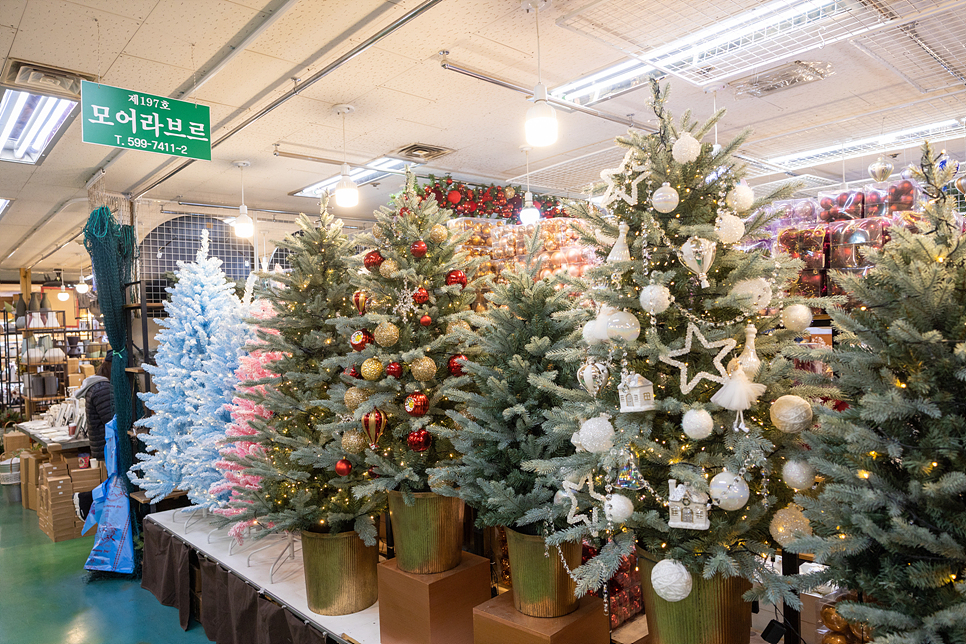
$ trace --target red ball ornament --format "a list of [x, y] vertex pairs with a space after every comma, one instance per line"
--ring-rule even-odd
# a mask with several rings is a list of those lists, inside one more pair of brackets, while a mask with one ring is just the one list
[[410, 252], [416, 259], [420, 259], [426, 255], [428, 248], [427, 244], [422, 240], [418, 240], [412, 243], [410, 247]]
[[407, 216], [411, 212], [409, 208], [404, 206], [399, 209], [398, 216], [403, 217]]
[[374, 449], [387, 424], [387, 419], [385, 414], [379, 409], [374, 409], [364, 415], [361, 420], [363, 431], [370, 443], [370, 447]]
[[358, 330], [352, 333], [349, 340], [350, 346], [356, 351], [361, 351], [365, 349], [368, 344], [374, 341], [372, 333], [367, 330], [364, 329]]
[[448, 361], [448, 368], [451, 375], [458, 377], [464, 375], [463, 366], [460, 361], [466, 361], [467, 357], [462, 354], [457, 354], [450, 357]]
[[338, 475], [343, 477], [348, 476], [351, 472], [353, 468], [351, 462], [344, 458], [337, 461], [335, 467], [335, 471]]
[[364, 314], [366, 309], [366, 305], [368, 298], [367, 294], [362, 290], [354, 292], [353, 297], [353, 303], [357, 309], [360, 315]]
[[445, 284], [449, 286], [450, 285], [459, 284], [460, 286], [465, 288], [467, 284], [467, 278], [463, 270], [453, 270], [448, 273], [445, 279]]
[[384, 259], [378, 250], [373, 250], [366, 254], [364, 258], [364, 265], [366, 269], [371, 271], [380, 266]]
[[402, 365], [398, 362], [391, 362], [386, 365], [384, 370], [386, 375], [394, 377], [398, 379], [402, 374], [403, 370]]
[[409, 415], [416, 417], [423, 416], [428, 411], [429, 401], [428, 397], [422, 392], [416, 391], [409, 395], [404, 402], [404, 408]]
[[450, 177], [447, 177], [445, 181], [447, 185], [452, 185], [453, 181], [454, 180]]
[[429, 449], [432, 442], [432, 435], [425, 429], [419, 429], [410, 433], [407, 437], [407, 443], [410, 449], [416, 452], [423, 452]]
[[478, 207], [477, 203], [473, 201], [468, 201], [466, 204], [465, 210], [470, 213], [475, 213]]
[[345, 369], [343, 373], [348, 376], [358, 379], [362, 379], [362, 377], [356, 366], [353, 365], [346, 369]]
[[379, 478], [379, 476], [376, 472], [374, 466], [370, 466], [367, 471], [367, 475], [371, 478], [376, 479], [374, 478]]
[[429, 294], [427, 290], [422, 287], [418, 287], [415, 291], [412, 296], [414, 302], [420, 305], [425, 304], [429, 298]]
[[420, 319], [420, 324], [423, 326], [427, 326], [431, 325], [433, 320], [432, 319], [429, 315], [423, 315]]

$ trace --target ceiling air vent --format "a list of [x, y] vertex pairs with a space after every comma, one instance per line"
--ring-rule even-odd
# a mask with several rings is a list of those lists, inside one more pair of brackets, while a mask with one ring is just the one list
[[0, 82], [5, 86], [28, 91], [36, 94], [53, 95], [74, 100], [80, 100], [81, 86], [81, 80], [96, 81], [95, 76], [74, 71], [45, 66], [16, 59], [10, 58], [4, 67]]
[[834, 73], [831, 63], [816, 61], [802, 61], [798, 60], [779, 66], [770, 70], [730, 83], [736, 98], [755, 97], [761, 97], [796, 86], [825, 79]]
[[455, 150], [443, 147], [419, 143], [415, 143], [400, 148], [394, 151], [390, 152], [387, 156], [394, 158], [410, 161], [420, 164], [424, 164], [452, 153]]

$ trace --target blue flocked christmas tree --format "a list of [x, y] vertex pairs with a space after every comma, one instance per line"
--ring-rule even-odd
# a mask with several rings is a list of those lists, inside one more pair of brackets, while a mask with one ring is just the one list
[[158, 335], [159, 346], [156, 356], [156, 365], [145, 365], [145, 369], [151, 374], [157, 391], [138, 394], [154, 415], [138, 420], [136, 427], [148, 429], [147, 433], [138, 434], [147, 451], [137, 454], [138, 461], [129, 472], [130, 479], [143, 490], [150, 499], [162, 498], [183, 486], [184, 456], [184, 437], [198, 426], [204, 381], [203, 374], [213, 340], [217, 335], [220, 327], [240, 307], [221, 268], [221, 259], [208, 256], [208, 232], [203, 230], [201, 246], [193, 263], [179, 262], [176, 285], [169, 290], [172, 299], [164, 304], [168, 317], [158, 320], [162, 328]]

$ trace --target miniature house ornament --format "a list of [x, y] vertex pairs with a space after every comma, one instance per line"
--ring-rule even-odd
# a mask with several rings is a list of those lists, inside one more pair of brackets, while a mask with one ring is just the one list
[[618, 388], [620, 403], [620, 411], [624, 413], [639, 412], [654, 410], [655, 406], [653, 387], [653, 383], [636, 373], [624, 370]]
[[706, 530], [710, 529], [709, 510], [709, 498], [707, 494], [695, 490], [689, 485], [685, 483], [679, 483], [674, 479], [669, 479], [669, 494], [668, 503], [669, 513], [668, 527], [673, 528], [679, 528], [697, 530]]

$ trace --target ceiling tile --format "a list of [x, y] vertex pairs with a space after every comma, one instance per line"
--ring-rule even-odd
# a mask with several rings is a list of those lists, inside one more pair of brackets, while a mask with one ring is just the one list
[[20, 27], [10, 52], [11, 56], [33, 62], [75, 70], [90, 74], [104, 73], [139, 28], [138, 21], [92, 9], [61, 0], [30, 0], [21, 22]]
[[70, 2], [100, 11], [141, 21], [144, 20], [159, 3], [159, 0], [125, 0], [121, 3], [116, 0], [70, 0]]
[[417, 66], [417, 62], [403, 56], [378, 48], [372, 48], [345, 64], [302, 92], [306, 97], [331, 103], [352, 102], [375, 86], [386, 82], [398, 75]]
[[217, 76], [208, 82], [192, 95], [200, 100], [217, 102], [225, 105], [240, 106], [267, 87], [284, 77], [291, 67], [289, 62], [247, 51], [241, 53], [219, 72]]
[[140, 91], [162, 96], [171, 96], [178, 87], [191, 77], [191, 70], [123, 54], [117, 59], [103, 78], [104, 82], [111, 85]]
[[16, 28], [18, 26], [27, 3], [27, 0], [0, 0], [0, 26], [7, 26]]
[[2, 64], [3, 59], [7, 56], [13, 44], [17, 30], [13, 27], [0, 26], [0, 64]]
[[10, 199], [17, 198], [20, 191], [27, 182], [34, 170], [34, 167], [11, 163], [3, 162], [0, 166], [0, 198]]

